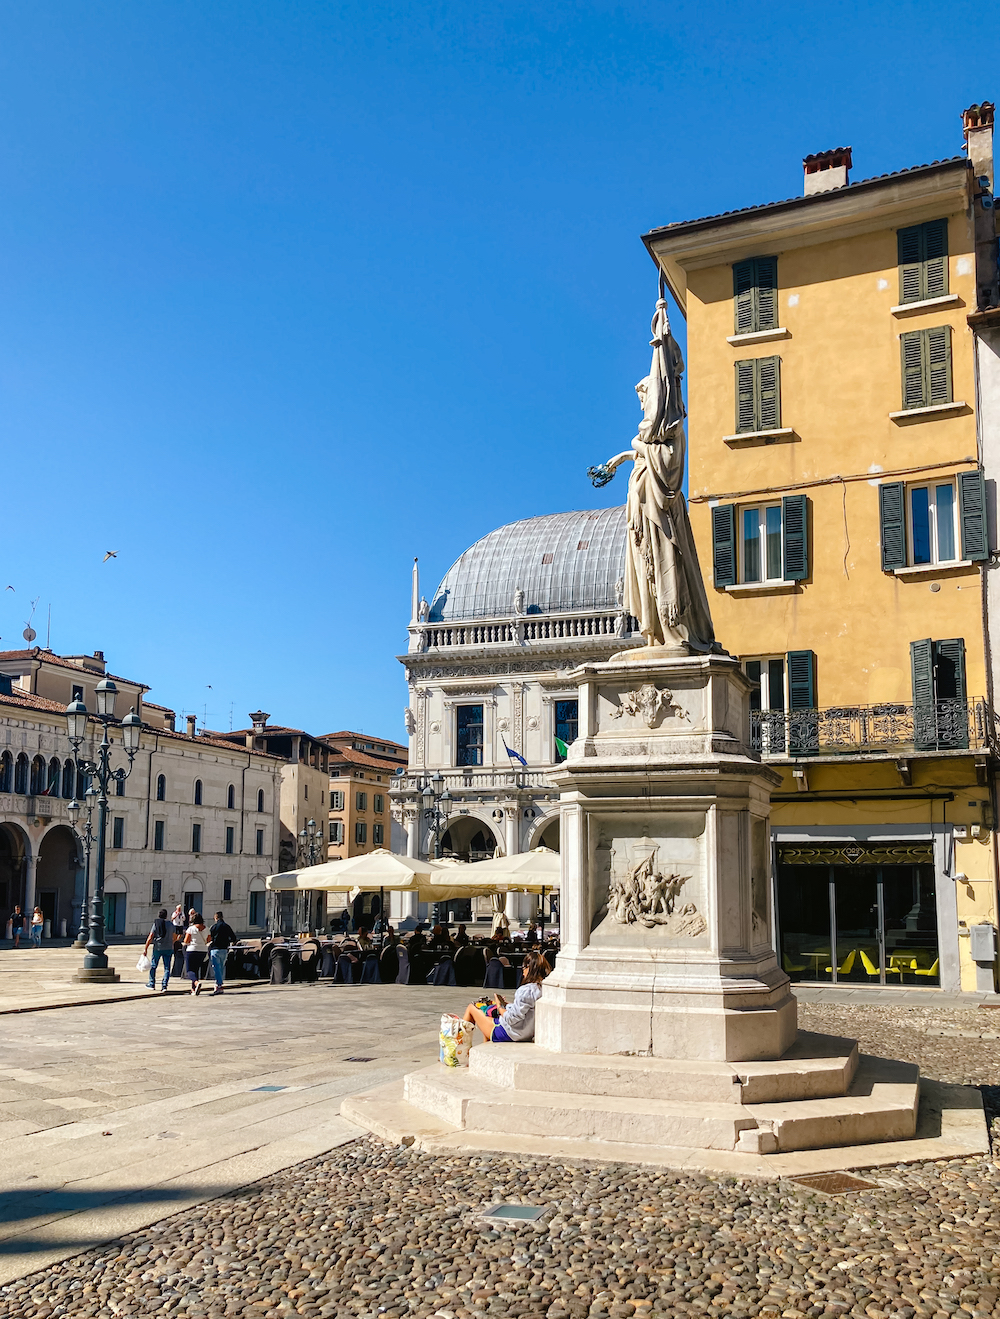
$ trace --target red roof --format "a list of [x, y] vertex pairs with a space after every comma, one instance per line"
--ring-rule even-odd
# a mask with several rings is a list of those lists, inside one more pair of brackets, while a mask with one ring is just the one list
[[134, 686], [148, 692], [149, 686], [143, 683], [106, 672], [102, 673], [98, 670], [85, 668], [81, 665], [73, 663], [41, 647], [25, 650], [0, 651], [0, 663], [8, 660], [35, 659], [61, 667], [76, 673], [86, 673], [94, 677], [102, 677]]
[[343, 762], [390, 772], [399, 766], [397, 762], [382, 758], [376, 758], [365, 752], [359, 752], [352, 748], [335, 748], [334, 753], [334, 759], [330, 762], [333, 766]]

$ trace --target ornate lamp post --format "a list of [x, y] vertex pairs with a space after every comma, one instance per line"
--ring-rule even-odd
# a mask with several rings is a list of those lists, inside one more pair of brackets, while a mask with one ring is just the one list
[[310, 866], [318, 864], [323, 857], [324, 835], [321, 827], [318, 827], [314, 819], [309, 819], [298, 834], [300, 854], [301, 859]]
[[444, 776], [438, 770], [425, 784], [421, 792], [424, 817], [432, 828], [432, 846], [428, 849], [435, 859], [441, 857], [441, 838], [450, 816], [454, 800], [444, 783]]
[[79, 749], [87, 734], [89, 713], [83, 701], [72, 701], [66, 708], [68, 730], [78, 768], [96, 782], [98, 815], [97, 842], [97, 863], [86, 955], [82, 969], [74, 977], [79, 981], [118, 981], [119, 977], [109, 965], [106, 950], [103, 906], [105, 881], [108, 790], [111, 783], [125, 780], [129, 776], [140, 741], [142, 723], [133, 710], [121, 721], [122, 744], [128, 759], [128, 768], [111, 769], [109, 727], [113, 719], [118, 687], [109, 679], [103, 679], [96, 687], [97, 718], [101, 721], [103, 734], [96, 761], [79, 759]]
[[[93, 840], [92, 817], [98, 793], [92, 785], [86, 789], [84, 807], [75, 799], [68, 804], [67, 809], [72, 827], [83, 845], [85, 860], [85, 887], [80, 913], [80, 927], [73, 947], [85, 948], [89, 937], [88, 905], [90, 890], [90, 859]], [[81, 810], [85, 810], [85, 819], [82, 831], [78, 826]], [[78, 784], [80, 776], [79, 762], [76, 767]]]

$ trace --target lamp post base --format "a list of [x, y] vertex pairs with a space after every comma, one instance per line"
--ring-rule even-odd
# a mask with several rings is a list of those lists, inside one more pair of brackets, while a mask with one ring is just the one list
[[85, 949], [87, 945], [87, 937], [78, 937], [71, 946], [73, 949]]
[[112, 966], [100, 968], [82, 968], [72, 978], [75, 982], [88, 983], [120, 983], [121, 976], [115, 972]]

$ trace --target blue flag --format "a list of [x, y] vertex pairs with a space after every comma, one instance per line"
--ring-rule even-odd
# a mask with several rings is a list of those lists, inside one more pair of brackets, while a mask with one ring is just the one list
[[513, 760], [515, 760], [522, 766], [527, 767], [527, 761], [522, 755], [515, 750], [511, 749], [506, 743], [505, 739], [503, 739], [505, 748], [509, 757]]

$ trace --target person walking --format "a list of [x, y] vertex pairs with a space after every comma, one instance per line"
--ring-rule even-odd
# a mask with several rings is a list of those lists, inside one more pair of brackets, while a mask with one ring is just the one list
[[44, 923], [44, 916], [40, 907], [34, 906], [30, 924], [30, 935], [33, 948], [40, 949]]
[[11, 929], [11, 935], [13, 942], [13, 946], [16, 950], [20, 945], [20, 940], [23, 930], [25, 922], [24, 916], [19, 905], [15, 905], [10, 919]]
[[191, 916], [191, 923], [184, 936], [185, 958], [185, 973], [191, 981], [191, 992], [194, 996], [200, 993], [202, 980], [208, 955], [208, 945], [205, 933], [205, 925], [198, 913], [192, 909]]
[[163, 962], [163, 975], [160, 993], [166, 992], [171, 974], [171, 965], [174, 953], [175, 928], [172, 921], [167, 919], [167, 912], [165, 908], [161, 908], [152, 926], [144, 948], [144, 954], [149, 956], [152, 948], [149, 976], [147, 987], [154, 990], [157, 964]]
[[212, 996], [224, 993], [225, 966], [228, 951], [237, 941], [237, 936], [225, 920], [222, 912], [216, 912], [214, 922], [209, 931], [210, 941], [209, 957], [216, 984]]

